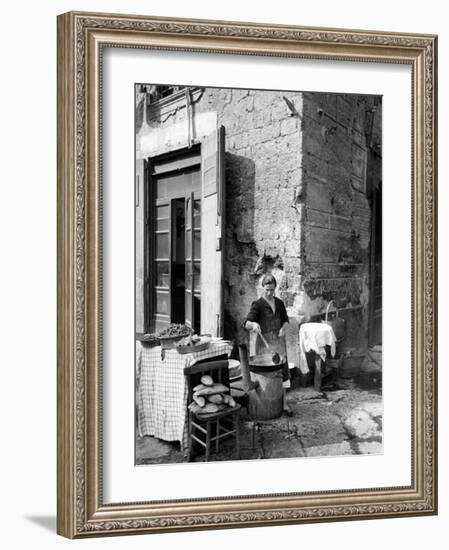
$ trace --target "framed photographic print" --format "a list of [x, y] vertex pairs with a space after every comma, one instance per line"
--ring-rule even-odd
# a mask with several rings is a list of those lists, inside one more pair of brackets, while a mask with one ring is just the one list
[[437, 510], [436, 367], [436, 36], [70, 12], [58, 17], [58, 533], [73, 538], [92, 536], [435, 514]]

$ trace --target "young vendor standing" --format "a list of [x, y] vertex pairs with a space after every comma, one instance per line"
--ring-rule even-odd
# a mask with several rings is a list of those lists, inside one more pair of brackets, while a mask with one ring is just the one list
[[284, 412], [291, 414], [286, 399], [286, 389], [290, 387], [289, 372], [285, 340], [286, 330], [289, 321], [285, 306], [282, 300], [275, 297], [276, 279], [271, 275], [264, 275], [262, 281], [263, 295], [257, 300], [253, 302], [244, 324], [246, 330], [251, 331], [255, 334], [256, 338], [256, 355], [269, 353], [261, 338], [256, 335], [262, 334], [271, 346], [272, 350], [278, 353], [283, 364], [283, 404]]

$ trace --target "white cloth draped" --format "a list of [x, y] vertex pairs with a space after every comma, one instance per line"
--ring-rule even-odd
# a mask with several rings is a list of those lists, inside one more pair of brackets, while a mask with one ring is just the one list
[[314, 351], [324, 361], [326, 358], [326, 351], [325, 346], [329, 344], [332, 357], [334, 357], [336, 349], [336, 338], [333, 330], [330, 325], [323, 323], [305, 323], [300, 326], [299, 335], [299, 365], [300, 371], [305, 375], [309, 370], [306, 357], [306, 352]]

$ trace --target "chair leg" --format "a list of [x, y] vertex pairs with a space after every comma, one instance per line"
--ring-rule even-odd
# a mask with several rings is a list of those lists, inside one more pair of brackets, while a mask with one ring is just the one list
[[239, 459], [240, 455], [240, 444], [239, 423], [239, 418], [238, 413], [234, 413], [233, 417], [235, 430], [236, 444], [236, 459]]
[[193, 436], [192, 438], [193, 432], [193, 428], [191, 420], [191, 418], [189, 415], [189, 436], [188, 445], [187, 462], [191, 462], [193, 458]]
[[219, 450], [219, 444], [220, 426], [220, 419], [217, 419], [216, 426], [216, 440], [215, 445], [216, 449], [216, 454], [218, 454]]
[[187, 456], [187, 462], [191, 462], [193, 458], [193, 447], [192, 438], [189, 439], [189, 440]]
[[210, 458], [211, 430], [211, 422], [207, 420], [206, 429], [206, 451], [205, 458], [206, 462], [208, 462]]

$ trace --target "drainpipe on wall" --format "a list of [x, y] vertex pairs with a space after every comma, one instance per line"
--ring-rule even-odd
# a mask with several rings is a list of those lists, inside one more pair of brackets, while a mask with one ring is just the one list
[[187, 87], [185, 90], [186, 106], [186, 111], [187, 117], [186, 115], [187, 127], [187, 140], [188, 148], [191, 148], [192, 142], [192, 138], [191, 134], [192, 128], [192, 124], [191, 115], [192, 117], [191, 105], [190, 88]]
[[147, 114], [148, 108], [150, 95], [147, 91], [144, 95], [144, 103], [143, 118], [143, 122], [142, 126], [144, 127], [148, 125], [147, 116]]

